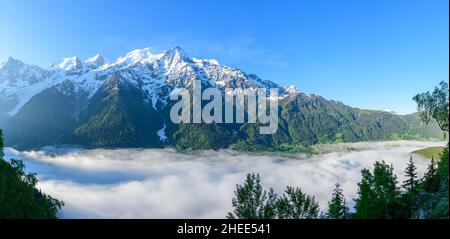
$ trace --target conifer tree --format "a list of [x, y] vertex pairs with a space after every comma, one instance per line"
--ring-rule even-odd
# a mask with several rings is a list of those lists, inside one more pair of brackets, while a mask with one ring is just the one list
[[402, 186], [405, 190], [407, 192], [415, 192], [418, 184], [417, 168], [414, 163], [413, 160], [412, 156], [410, 156], [410, 159], [408, 164], [407, 167], [404, 172], [405, 172], [406, 180], [404, 180]]
[[411, 156], [408, 164], [404, 172], [406, 178], [403, 182], [402, 187], [405, 190], [401, 198], [401, 204], [404, 208], [403, 214], [405, 218], [417, 218], [418, 214], [417, 213], [417, 202], [416, 198], [419, 191], [419, 182], [417, 174], [416, 167]]
[[328, 212], [326, 213], [326, 217], [330, 219], [343, 219], [348, 218], [349, 210], [345, 198], [343, 194], [343, 190], [340, 188], [340, 184], [336, 182], [335, 187], [333, 191], [332, 198], [328, 203], [329, 209], [328, 207]]
[[440, 185], [439, 178], [437, 172], [436, 162], [435, 161], [433, 157], [431, 160], [431, 161], [423, 178], [424, 185], [424, 189], [428, 192], [437, 192], [439, 189], [439, 183]]

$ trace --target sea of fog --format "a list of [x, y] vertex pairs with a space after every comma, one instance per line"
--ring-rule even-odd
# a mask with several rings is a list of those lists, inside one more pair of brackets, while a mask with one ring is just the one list
[[[340, 182], [348, 201], [355, 197], [361, 169], [371, 168], [375, 161], [384, 160], [393, 166], [400, 182], [404, 180], [403, 173], [412, 151], [430, 146], [445, 145], [440, 142], [392, 141], [384, 142], [351, 143], [331, 145], [322, 145], [315, 148], [320, 154], [311, 155], [299, 154], [256, 154], [241, 153], [229, 150], [185, 152], [181, 153], [168, 149], [101, 149], [87, 150], [83, 149], [46, 147], [38, 151], [20, 151], [10, 148], [5, 149], [6, 159], [16, 158], [25, 161], [27, 172], [36, 172], [40, 181], [38, 187], [44, 192], [66, 202], [59, 216], [63, 218], [224, 218], [227, 213], [232, 210], [231, 201], [236, 184], [242, 184], [247, 173], [252, 172], [260, 173], [265, 188], [272, 187], [280, 194], [288, 185], [301, 187], [304, 192], [314, 195], [320, 204], [322, 209], [326, 209], [334, 184]], [[412, 155], [421, 177], [430, 161], [417, 155]]]

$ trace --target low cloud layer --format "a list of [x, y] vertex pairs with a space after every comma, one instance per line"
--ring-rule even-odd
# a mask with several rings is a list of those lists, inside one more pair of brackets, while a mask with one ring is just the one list
[[[48, 147], [40, 151], [30, 151], [20, 152], [10, 148], [5, 149], [6, 159], [15, 158], [24, 160], [28, 171], [37, 173], [40, 181], [38, 186], [45, 192], [66, 202], [60, 216], [66, 218], [223, 218], [231, 209], [231, 201], [236, 184], [241, 184], [248, 172], [256, 172], [261, 175], [263, 184], [267, 187], [272, 187], [280, 194], [288, 185], [301, 187], [304, 192], [314, 195], [324, 210], [335, 183], [340, 182], [348, 201], [355, 197], [361, 168], [371, 168], [375, 161], [384, 160], [394, 166], [399, 182], [403, 181], [403, 172], [412, 151], [428, 146], [443, 145], [440, 143], [405, 141], [394, 142], [345, 144], [322, 146], [317, 149], [321, 154], [309, 156], [301, 154], [291, 155], [255, 155], [239, 153], [227, 150], [215, 151], [200, 151], [189, 153], [178, 153], [172, 150], [162, 149], [145, 149], [89, 150]], [[420, 177], [425, 171], [429, 160], [413, 155]]]

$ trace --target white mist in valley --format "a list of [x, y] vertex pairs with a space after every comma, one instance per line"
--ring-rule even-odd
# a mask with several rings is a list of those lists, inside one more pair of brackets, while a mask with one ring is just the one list
[[[232, 208], [231, 201], [236, 185], [244, 182], [247, 173], [252, 172], [260, 173], [265, 188], [273, 187], [277, 193], [282, 193], [286, 186], [300, 186], [304, 192], [315, 196], [322, 210], [326, 209], [335, 183], [340, 182], [348, 201], [352, 201], [356, 194], [361, 168], [372, 168], [373, 162], [383, 160], [394, 166], [399, 182], [404, 181], [403, 173], [412, 151], [429, 146], [444, 145], [440, 142], [394, 141], [390, 142], [375, 142], [328, 145], [323, 145], [315, 148], [322, 153], [313, 155], [297, 154], [250, 154], [227, 150], [181, 153], [167, 149], [119, 149], [111, 150], [101, 149], [87, 150], [83, 149], [46, 147], [39, 151], [18, 151], [11, 148], [5, 148], [6, 159], [14, 158], [24, 160], [27, 167], [25, 171], [37, 173], [40, 181], [38, 187], [48, 194], [65, 202], [65, 206], [59, 215], [64, 218], [223, 218]], [[430, 161], [418, 155], [412, 155], [421, 177]]]

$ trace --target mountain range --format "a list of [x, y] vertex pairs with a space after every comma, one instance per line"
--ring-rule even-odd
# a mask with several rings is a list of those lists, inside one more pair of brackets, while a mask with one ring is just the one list
[[[11, 57], [4, 63], [0, 64], [0, 127], [4, 130], [6, 145], [18, 148], [36, 148], [48, 145], [79, 145], [90, 148], [105, 147], [163, 147], [172, 146], [182, 149], [215, 149], [231, 147], [244, 150], [295, 150], [312, 144], [377, 140], [414, 139], [442, 139], [442, 133], [436, 123], [425, 125], [419, 119], [418, 114], [402, 115], [386, 110], [367, 110], [350, 107], [340, 102], [326, 99], [317, 95], [303, 93], [294, 86], [282, 86], [241, 70], [219, 64], [216, 60], [199, 59], [188, 56], [179, 46], [160, 53], [153, 53], [150, 48], [135, 50], [111, 62], [99, 54], [82, 61], [77, 57], [66, 58], [51, 64], [47, 69], [27, 64]], [[257, 124], [173, 124], [169, 118], [170, 106], [174, 104], [169, 98], [171, 92], [181, 88], [191, 88], [193, 80], [200, 80], [202, 86], [215, 87], [223, 91], [226, 88], [279, 88], [279, 125], [277, 133], [270, 135], [260, 135]]]

